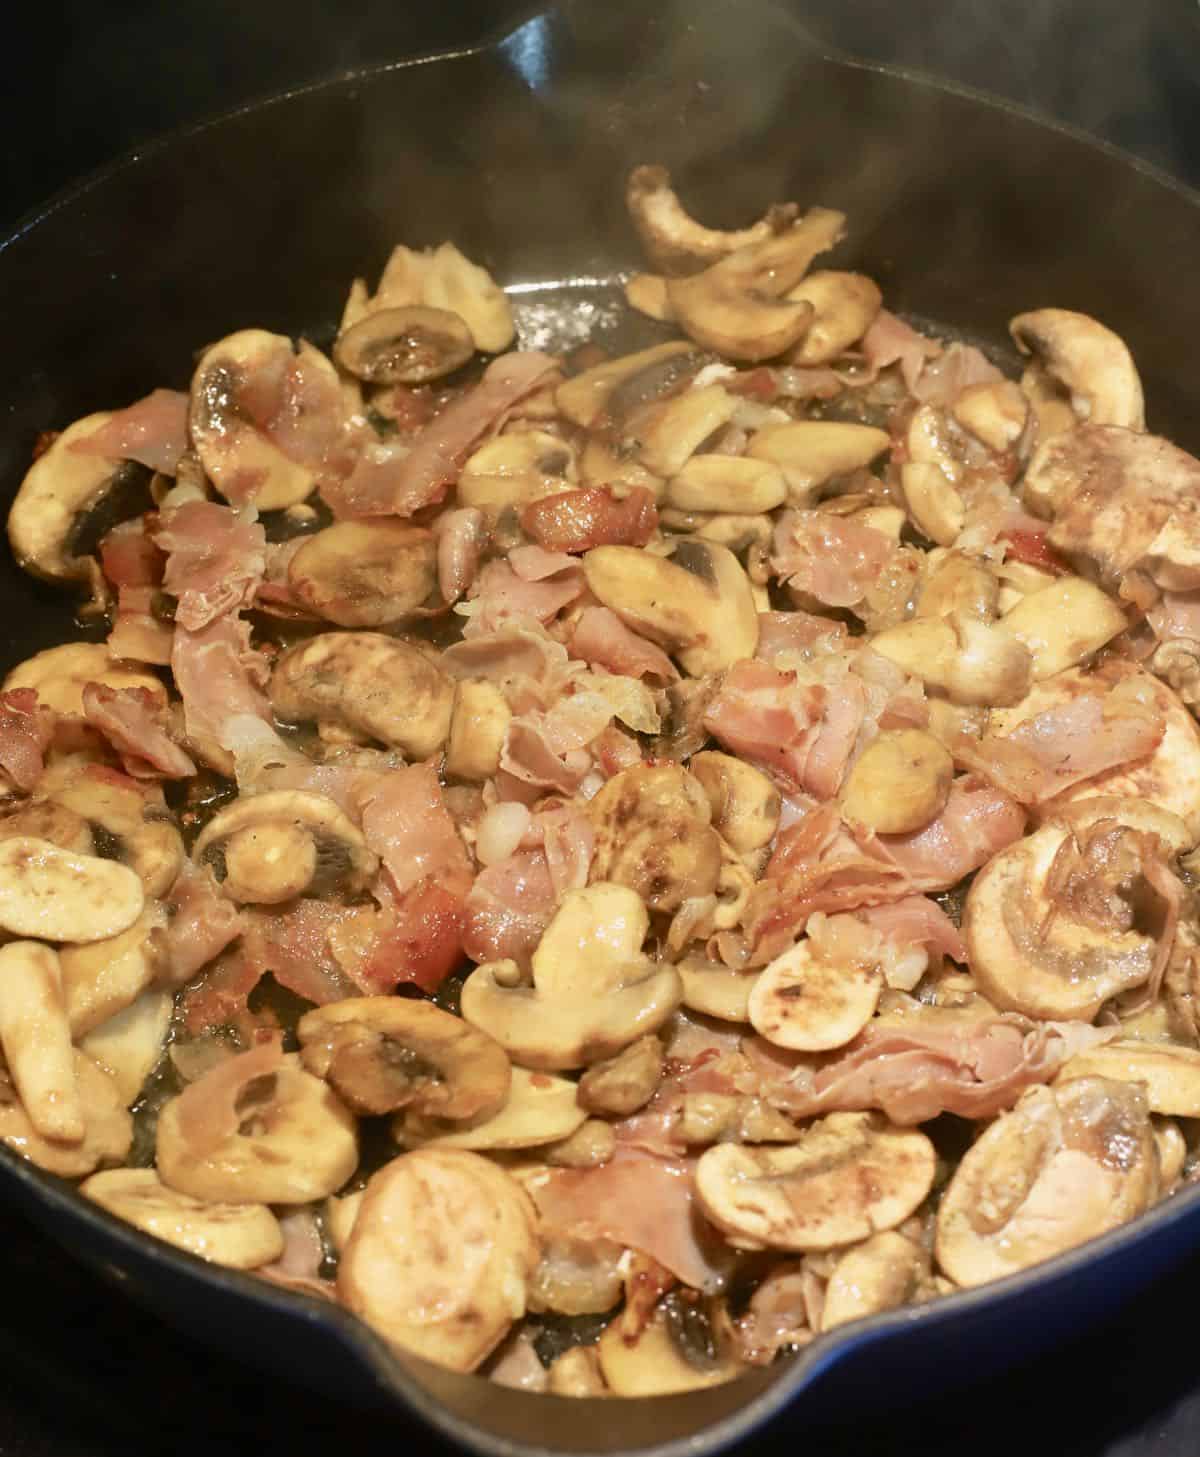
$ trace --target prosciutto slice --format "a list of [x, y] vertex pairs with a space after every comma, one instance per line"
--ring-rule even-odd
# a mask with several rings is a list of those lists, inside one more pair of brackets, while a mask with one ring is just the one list
[[471, 590], [471, 601], [476, 607], [463, 632], [469, 636], [496, 631], [512, 624], [544, 624], [550, 622], [566, 606], [578, 598], [584, 590], [583, 578], [571, 560], [571, 569], [535, 579], [524, 578], [506, 561], [493, 561], [484, 566]]
[[830, 607], [853, 608], [862, 601], [895, 551], [894, 543], [882, 532], [827, 512], [799, 510], [786, 512], [776, 527], [771, 558], [772, 570], [796, 590]]
[[266, 568], [266, 545], [264, 527], [243, 514], [209, 501], [190, 501], [162, 514], [154, 539], [157, 546], [168, 554], [163, 579], [164, 590], [179, 598], [175, 616], [176, 626], [195, 632], [217, 619], [252, 603]]
[[83, 687], [82, 700], [85, 720], [103, 734], [120, 754], [125, 771], [135, 778], [161, 777], [175, 779], [188, 777], [196, 773], [196, 766], [184, 751], [172, 740], [163, 724], [159, 703], [148, 690], [137, 688], [119, 690], [91, 681]]
[[652, 494], [643, 487], [636, 487], [620, 502], [607, 489], [587, 488], [554, 494], [532, 502], [523, 509], [520, 519], [523, 529], [542, 546], [561, 552], [584, 552], [600, 545], [645, 545], [657, 529], [658, 517]]
[[504, 860], [481, 871], [466, 898], [462, 945], [466, 954], [477, 963], [510, 958], [527, 965], [557, 906], [558, 896], [545, 851], [540, 849], [519, 850]]
[[880, 309], [875, 319], [864, 335], [860, 347], [870, 371], [868, 379], [856, 378], [853, 383], [865, 384], [873, 381], [883, 369], [897, 363], [906, 387], [913, 390], [928, 360], [941, 352], [941, 345], [919, 333], [886, 309]]
[[163, 621], [153, 614], [155, 588], [148, 586], [121, 586], [118, 591], [117, 610], [107, 644], [112, 656], [162, 666], [170, 665], [174, 639], [174, 629], [171, 623]]
[[944, 408], [952, 406], [965, 389], [978, 385], [1002, 383], [1006, 376], [976, 347], [954, 342], [937, 358], [926, 361], [918, 377], [910, 387], [912, 394], [923, 403]]
[[583, 608], [575, 625], [569, 644], [570, 655], [593, 666], [600, 666], [616, 674], [639, 678], [652, 678], [664, 684], [678, 680], [679, 672], [663, 650], [634, 632], [609, 608], [597, 606]]
[[165, 931], [166, 977], [176, 987], [188, 981], [223, 952], [241, 933], [244, 927], [243, 913], [220, 892], [210, 870], [198, 868], [187, 860], [167, 899], [168, 922]]
[[452, 817], [445, 804], [437, 774], [431, 765], [423, 764], [391, 770], [367, 787], [360, 802], [361, 824], [368, 846], [380, 856], [398, 898], [424, 880], [431, 880], [453, 895], [464, 898], [473, 883], [474, 874], [470, 858]]
[[31, 688], [17, 688], [0, 693], [0, 766], [18, 789], [28, 792], [35, 788], [43, 773], [44, 763], [43, 757], [53, 735], [55, 718], [51, 710], [39, 704], [35, 690]]
[[154, 516], [131, 519], [120, 523], [101, 538], [98, 547], [103, 574], [114, 587], [154, 587], [161, 584], [165, 562], [163, 553], [155, 543], [148, 529], [157, 520]]
[[97, 455], [113, 459], [130, 459], [168, 475], [174, 475], [180, 458], [188, 448], [187, 420], [189, 397], [186, 393], [157, 388], [142, 400], [113, 414], [105, 424], [70, 446], [72, 453]]
[[338, 517], [386, 515], [408, 516], [440, 500], [455, 482], [471, 448], [557, 367], [557, 361], [545, 354], [531, 351], [504, 354], [487, 367], [478, 385], [449, 404], [420, 431], [410, 449], [393, 457], [387, 469], [361, 470], [357, 465], [343, 480], [323, 483], [320, 492]]
[[879, 836], [877, 842], [889, 861], [906, 877], [912, 889], [926, 892], [947, 890], [1021, 836], [1025, 826], [1025, 813], [1012, 798], [976, 774], [958, 777], [953, 783], [945, 806], [937, 817], [920, 830], [907, 835]]

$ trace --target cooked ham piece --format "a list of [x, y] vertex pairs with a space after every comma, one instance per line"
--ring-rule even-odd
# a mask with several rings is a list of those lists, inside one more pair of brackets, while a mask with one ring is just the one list
[[771, 560], [773, 570], [787, 581], [790, 587], [829, 607], [852, 608], [863, 601], [896, 549], [892, 540], [881, 531], [829, 513], [809, 510], [786, 511], [775, 528]]
[[141, 400], [115, 413], [106, 423], [84, 438], [73, 442], [70, 448], [74, 453], [93, 454], [114, 459], [130, 459], [168, 475], [174, 475], [179, 460], [189, 445], [187, 423], [189, 396], [185, 393], [163, 389], [157, 389]]
[[392, 881], [397, 898], [424, 881], [431, 880], [454, 896], [465, 897], [473, 882], [474, 873], [470, 858], [445, 802], [436, 771], [427, 763], [392, 770], [367, 787], [360, 804], [361, 826], [369, 847], [378, 854]]
[[903, 1017], [869, 1024], [848, 1048], [814, 1073], [805, 1065], [789, 1070], [788, 1055], [756, 1038], [748, 1040], [747, 1051], [760, 1074], [764, 1094], [771, 1104], [793, 1117], [811, 1117], [834, 1111], [882, 1110], [895, 1124], [919, 1124], [946, 1112], [973, 1119], [991, 1118], [1011, 1107], [1025, 1087], [1050, 1081], [1071, 1056], [1116, 1036], [1119, 1029], [1092, 1027], [1083, 1023], [1034, 1022], [1013, 1014], [973, 1020], [935, 1019], [916, 1011]]
[[186, 861], [167, 898], [168, 921], [165, 933], [165, 953], [166, 977], [172, 985], [182, 985], [217, 957], [241, 934], [245, 924], [242, 912], [218, 889], [211, 870], [194, 866], [191, 861]]
[[433, 533], [437, 543], [437, 574], [439, 590], [446, 603], [452, 604], [462, 598], [474, 581], [477, 574], [482, 553], [487, 540], [487, 530], [483, 513], [475, 508], [461, 508], [441, 513], [434, 524]]
[[688, 1286], [713, 1293], [722, 1287], [730, 1261], [719, 1237], [705, 1222], [694, 1202], [693, 1160], [656, 1158], [635, 1148], [618, 1147], [610, 1160], [597, 1168], [554, 1170], [531, 1188], [544, 1230], [566, 1230], [586, 1238], [607, 1237], [650, 1256]]
[[1085, 779], [1152, 753], [1163, 737], [1166, 725], [1162, 715], [1117, 690], [1104, 691], [1102, 683], [1096, 693], [1081, 695], [1024, 720], [1016, 729], [1005, 735], [988, 734], [979, 742], [963, 736], [954, 747], [958, 758], [1023, 805], [1041, 804]]
[[164, 552], [153, 541], [152, 530], [157, 523], [157, 516], [150, 515], [122, 522], [104, 535], [98, 545], [102, 571], [109, 583], [118, 589], [156, 587], [162, 582], [165, 560]]
[[948, 889], [1023, 835], [1026, 817], [1020, 806], [1009, 796], [973, 773], [955, 779], [944, 809], [926, 827], [907, 835], [878, 836], [878, 844], [890, 862], [907, 877], [913, 890], [928, 892]]
[[650, 677], [664, 683], [679, 680], [679, 672], [663, 650], [634, 632], [609, 608], [589, 605], [583, 609], [576, 622], [569, 643], [571, 657], [605, 668], [613, 673], [637, 678]]
[[558, 895], [544, 849], [519, 850], [498, 864], [486, 867], [479, 873], [466, 899], [462, 949], [476, 963], [510, 958], [526, 965], [558, 905]]
[[447, 648], [440, 658], [441, 666], [455, 678], [485, 678], [492, 681], [523, 680], [544, 687], [548, 693], [564, 679], [568, 662], [567, 650], [547, 635], [536, 623], [518, 623], [487, 632], [481, 631]]
[[195, 632], [217, 619], [251, 604], [266, 568], [264, 529], [258, 522], [226, 506], [206, 501], [191, 501], [162, 513], [154, 538], [156, 545], [168, 554], [163, 581], [164, 590], [178, 598], [175, 620], [177, 626]]
[[759, 614], [759, 637], [755, 656], [774, 667], [787, 668], [790, 659], [798, 656], [806, 661], [845, 648], [848, 636], [845, 624], [801, 611], [782, 612], [772, 611]]
[[189, 777], [197, 772], [195, 764], [170, 737], [163, 723], [163, 713], [154, 696], [147, 689], [135, 688], [118, 690], [92, 681], [83, 687], [82, 700], [86, 720], [103, 734], [119, 753], [126, 772], [137, 778], [162, 777], [175, 779]]
[[31, 688], [17, 688], [0, 693], [0, 767], [18, 789], [28, 792], [35, 788], [43, 773], [44, 763], [43, 757], [53, 735], [55, 718], [51, 710], [38, 703], [36, 691]]
[[941, 353], [941, 345], [919, 333], [886, 309], [880, 309], [861, 341], [860, 347], [870, 371], [869, 380], [856, 378], [854, 383], [866, 383], [874, 380], [883, 369], [893, 364], [898, 364], [906, 387], [912, 391], [926, 366], [927, 361]]
[[524, 530], [542, 546], [561, 552], [584, 552], [600, 545], [645, 545], [657, 528], [658, 516], [651, 493], [643, 487], [636, 487], [620, 502], [607, 489], [587, 488], [558, 493], [530, 503], [522, 510], [520, 518]]
[[508, 353], [492, 361], [476, 386], [447, 405], [419, 432], [409, 449], [393, 452], [385, 468], [365, 450], [350, 473], [340, 480], [324, 482], [320, 491], [336, 516], [345, 517], [384, 515], [408, 516], [441, 499], [455, 482], [472, 447], [500, 422], [507, 412], [541, 383], [558, 365], [549, 355], [532, 351]]

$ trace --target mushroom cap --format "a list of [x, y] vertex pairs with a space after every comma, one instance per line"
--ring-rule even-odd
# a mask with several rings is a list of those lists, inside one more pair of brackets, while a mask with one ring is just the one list
[[1095, 1077], [1142, 1086], [1150, 1112], [1181, 1117], [1200, 1117], [1200, 1049], [1169, 1042], [1155, 1043], [1136, 1038], [1122, 1038], [1078, 1052], [1065, 1063], [1055, 1082], [1064, 1084], [1074, 1078]]
[[332, 350], [337, 364], [357, 378], [376, 385], [421, 384], [443, 377], [463, 365], [476, 350], [471, 330], [458, 314], [444, 309], [415, 305], [374, 309], [338, 335]]
[[690, 1359], [676, 1338], [666, 1311], [660, 1304], [651, 1314], [650, 1318], [631, 1338], [620, 1319], [613, 1320], [602, 1331], [596, 1346], [600, 1368], [609, 1392], [622, 1397], [652, 1397], [705, 1389], [735, 1379], [745, 1369], [728, 1348], [717, 1353], [711, 1363], [700, 1364]]
[[818, 270], [807, 275], [788, 295], [789, 299], [809, 302], [815, 310], [809, 328], [792, 356], [796, 363], [807, 366], [826, 363], [844, 353], [861, 339], [878, 314], [882, 304], [882, 294], [875, 282], [862, 274], [832, 270]]
[[846, 1045], [866, 1026], [875, 1012], [883, 986], [883, 973], [878, 963], [826, 959], [816, 954], [808, 941], [801, 941], [771, 962], [755, 980], [747, 1002], [749, 1020], [759, 1034], [774, 1045], [798, 1051], [826, 1051]]
[[885, 1231], [874, 1235], [842, 1256], [829, 1276], [821, 1317], [821, 1328], [823, 1332], [855, 1320], [898, 1307], [913, 1297], [923, 1276], [928, 1274], [928, 1256], [916, 1243], [895, 1231]]
[[581, 1127], [589, 1115], [577, 1101], [575, 1083], [565, 1078], [514, 1066], [507, 1099], [497, 1111], [472, 1120], [469, 1127], [448, 1125], [444, 1119], [411, 1111], [398, 1118], [393, 1125], [396, 1136], [406, 1144], [480, 1150], [509, 1150], [531, 1148], [565, 1139]]
[[770, 843], [777, 831], [782, 807], [781, 793], [766, 774], [752, 765], [724, 752], [708, 750], [693, 755], [688, 762], [688, 773], [699, 783], [708, 799], [713, 826], [734, 853], [744, 854], [761, 849]]
[[324, 619], [349, 628], [376, 628], [399, 622], [429, 600], [437, 581], [437, 546], [430, 531], [405, 522], [384, 520], [368, 522], [341, 521], [306, 538], [288, 564], [288, 585], [297, 598]]
[[1138, 430], [1145, 429], [1143, 389], [1130, 352], [1120, 337], [1092, 317], [1066, 309], [1049, 308], [1019, 314], [1010, 321], [1009, 332], [1022, 353], [1036, 355], [1045, 370], [1069, 392], [1074, 410], [1081, 419], [1097, 425], [1113, 425]]

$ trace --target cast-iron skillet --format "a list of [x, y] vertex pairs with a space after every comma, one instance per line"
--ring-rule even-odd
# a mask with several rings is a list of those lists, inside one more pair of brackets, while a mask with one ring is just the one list
[[[998, 343], [1013, 313], [1050, 304], [1097, 313], [1130, 343], [1144, 377], [1152, 427], [1194, 450], [1200, 442], [1189, 391], [1200, 324], [1200, 290], [1189, 275], [1200, 244], [1200, 208], [1194, 195], [1112, 151], [998, 105], [902, 76], [814, 54], [794, 21], [744, 0], [688, 0], [677, 7], [594, 0], [555, 8], [484, 49], [347, 77], [272, 100], [146, 149], [52, 204], [1, 245], [0, 480], [7, 500], [20, 482], [36, 435], [97, 408], [120, 406], [158, 385], [185, 387], [196, 348], [245, 325], [329, 339], [350, 277], [376, 274], [394, 241], [420, 246], [451, 238], [515, 290], [527, 343], [562, 342], [584, 320], [604, 334], [613, 328], [616, 272], [641, 264], [623, 213], [620, 183], [631, 164], [654, 160], [671, 166], [695, 210], [713, 223], [737, 223], [786, 197], [844, 209], [852, 232], [837, 259], [878, 279], [890, 305]], [[531, 1396], [399, 1359], [346, 1312], [185, 1255], [132, 1230], [2, 1149], [0, 1191], [76, 1254], [156, 1313], [233, 1354], [350, 1400], [419, 1415], [473, 1450], [493, 1454], [620, 1452], [700, 1457], [765, 1426], [807, 1420], [851, 1394], [880, 1408], [1044, 1349], [1101, 1316], [1200, 1242], [1200, 1188], [1180, 1193], [1138, 1222], [1035, 1269], [974, 1292], [867, 1320], [816, 1341], [794, 1360], [727, 1386], [679, 1397], [600, 1403]], [[0, 570], [0, 669], [73, 634], [70, 604], [6, 563]]]

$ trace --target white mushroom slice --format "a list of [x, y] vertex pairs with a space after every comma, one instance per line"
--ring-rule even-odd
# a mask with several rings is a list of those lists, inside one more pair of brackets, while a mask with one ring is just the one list
[[533, 986], [522, 985], [519, 969], [511, 961], [480, 965], [462, 984], [462, 1016], [473, 1025], [487, 1030], [518, 1064], [537, 1070], [560, 1070], [580, 1067], [607, 1058], [663, 1024], [680, 1003], [681, 986], [675, 969], [650, 962], [640, 951], [649, 925], [641, 897], [621, 885], [600, 884], [567, 893], [532, 958]]
[[164, 941], [162, 933], [167, 924], [167, 913], [159, 902], [147, 902], [135, 923], [120, 934], [85, 945], [63, 947], [59, 955], [65, 1005], [73, 1037], [78, 1039], [128, 1008], [158, 977], [164, 966]]
[[646, 1035], [626, 1047], [614, 1057], [591, 1065], [577, 1083], [577, 1099], [581, 1107], [591, 1113], [624, 1116], [635, 1112], [649, 1102], [660, 1082], [664, 1064], [664, 1045], [655, 1035]]
[[166, 1047], [174, 1006], [171, 990], [151, 987], [128, 1006], [79, 1039], [79, 1048], [111, 1075], [126, 1106], [131, 1106], [140, 1096], [146, 1081], [157, 1065]]
[[214, 1203], [201, 1201], [164, 1186], [153, 1169], [114, 1169], [95, 1174], [81, 1185], [80, 1192], [113, 1214], [141, 1230], [211, 1262], [234, 1269], [252, 1270], [280, 1258], [285, 1241], [278, 1220], [266, 1205], [257, 1203]]
[[489, 1120], [510, 1102], [510, 1069], [506, 1054], [491, 1037], [431, 1003], [392, 996], [346, 998], [306, 1013], [297, 1024], [303, 1065], [330, 1083], [353, 1111], [376, 1116], [404, 1108], [416, 1114], [446, 1120]]
[[582, 483], [587, 486], [609, 489], [619, 494], [627, 494], [637, 488], [647, 489], [657, 501], [660, 497], [665, 483], [642, 465], [635, 456], [619, 453], [608, 441], [597, 435], [591, 435], [587, 440], [579, 461], [579, 473]]
[[791, 302], [786, 296], [805, 274], [814, 257], [840, 241], [844, 231], [844, 214], [822, 208], [811, 208], [789, 229], [775, 236], [740, 249], [688, 278], [668, 280], [667, 292], [673, 315], [687, 334], [698, 343], [732, 360], [757, 362], [774, 357], [798, 343], [809, 327], [815, 310], [808, 301]]
[[673, 341], [599, 364], [578, 374], [557, 387], [555, 398], [559, 411], [573, 423], [587, 429], [596, 427], [608, 412], [610, 401], [615, 392], [644, 375], [652, 376], [659, 385], [672, 382], [699, 368], [701, 358], [687, 341]]
[[759, 1034], [775, 1045], [801, 1051], [823, 1051], [845, 1046], [863, 1029], [876, 1010], [884, 983], [882, 970], [878, 963], [850, 960], [833, 960], [817, 955], [809, 941], [802, 941], [769, 963], [756, 979], [748, 1000], [749, 1020]]
[[637, 631], [674, 652], [687, 672], [697, 677], [719, 671], [742, 658], [752, 656], [757, 645], [759, 628], [758, 613], [749, 578], [732, 552], [714, 543], [683, 537], [674, 544], [670, 557], [627, 546], [600, 546], [584, 554], [584, 575], [593, 594]]
[[419, 648], [380, 633], [323, 633], [291, 647], [278, 658], [271, 678], [271, 702], [280, 718], [327, 723], [364, 733], [419, 760], [431, 756], [443, 746], [448, 732], [454, 697], [454, 682]]
[[769, 462], [721, 454], [698, 454], [692, 456], [667, 483], [663, 498], [674, 507], [686, 511], [754, 514], [769, 511], [782, 504], [787, 495], [787, 488], [782, 472]]
[[727, 1144], [709, 1148], [699, 1159], [695, 1173], [696, 1191], [703, 1213], [725, 1233], [731, 1245], [745, 1249], [824, 1250], [858, 1242], [880, 1231], [892, 1229], [909, 1217], [930, 1192], [937, 1161], [932, 1142], [917, 1130], [900, 1130], [873, 1113], [834, 1113], [809, 1125], [796, 1144], [784, 1147], [749, 1147]]
[[748, 457], [774, 464], [783, 472], [792, 504], [801, 507], [813, 505], [823, 487], [836, 478], [867, 467], [890, 447], [891, 441], [886, 432], [871, 426], [850, 423], [821, 421], [798, 421], [792, 423], [765, 426], [754, 433], [747, 447]]
[[316, 896], [338, 891], [351, 896], [365, 888], [378, 868], [378, 860], [353, 822], [327, 796], [297, 790], [283, 790], [243, 796], [213, 816], [195, 842], [192, 855], [198, 865], [211, 865], [225, 896], [242, 903], [277, 904], [302, 894]]
[[397, 623], [428, 601], [437, 580], [437, 548], [430, 531], [401, 521], [377, 520], [369, 523], [341, 521], [305, 539], [288, 564], [288, 586], [297, 598], [324, 619], [348, 628], [375, 628]]
[[508, 298], [486, 269], [472, 262], [452, 243], [447, 241], [423, 256], [426, 260], [419, 302], [435, 309], [449, 311], [461, 317], [467, 324], [477, 349], [486, 353], [501, 353], [513, 343], [516, 331]]
[[953, 703], [965, 706], [1002, 706], [1016, 704], [1026, 695], [1031, 681], [1032, 659], [1029, 649], [1001, 624], [988, 623], [959, 610], [943, 618], [917, 617], [879, 632], [871, 640], [871, 649], [929, 685], [942, 691]]
[[202, 1200], [300, 1205], [332, 1194], [351, 1176], [358, 1162], [356, 1120], [327, 1084], [298, 1067], [292, 1057], [274, 1070], [243, 1087], [228, 1117], [224, 1102], [208, 1116], [191, 1116], [228, 1075], [229, 1064], [221, 1064], [161, 1108], [157, 1128], [157, 1165], [161, 1179], [171, 1187]]
[[347, 1244], [365, 1194], [364, 1188], [340, 1197], [332, 1196], [326, 1199], [323, 1208], [325, 1229], [334, 1248], [339, 1255], [343, 1253]]
[[458, 683], [445, 751], [445, 772], [453, 777], [481, 783], [495, 775], [498, 771], [512, 712], [502, 690], [488, 680], [465, 680]]
[[619, 1319], [612, 1320], [602, 1332], [596, 1346], [601, 1371], [609, 1392], [622, 1397], [652, 1397], [705, 1389], [735, 1379], [744, 1369], [729, 1351], [714, 1353], [710, 1360], [689, 1359], [682, 1342], [677, 1339], [665, 1309], [660, 1304], [642, 1329], [631, 1338]]
[[837, 1262], [828, 1280], [821, 1314], [820, 1329], [826, 1331], [855, 1320], [896, 1308], [912, 1300], [917, 1293], [922, 1280], [928, 1273], [929, 1258], [913, 1241], [894, 1231], [885, 1231], [870, 1237], [861, 1245], [845, 1253]]
[[463, 1372], [475, 1370], [525, 1311], [527, 1286], [538, 1261], [535, 1211], [527, 1194], [506, 1172], [482, 1156], [464, 1150], [424, 1149], [404, 1154], [377, 1171], [368, 1184], [338, 1270], [338, 1291], [341, 1301], [394, 1345], [439, 1365]]
[[765, 241], [789, 227], [795, 219], [798, 209], [795, 204], [773, 205], [763, 218], [748, 227], [729, 231], [716, 230], [700, 224], [685, 211], [672, 187], [668, 169], [655, 165], [642, 165], [633, 169], [627, 180], [625, 198], [631, 220], [650, 259], [666, 272], [677, 274], [691, 273], [741, 248]]
[[1035, 355], [1040, 366], [1069, 393], [1073, 410], [1079, 419], [1098, 425], [1114, 425], [1140, 431], [1145, 428], [1143, 389], [1129, 350], [1119, 336], [1089, 316], [1064, 309], [1049, 308], [1016, 315], [1009, 324], [1010, 334], [1023, 353]]
[[842, 815], [850, 822], [864, 825], [879, 834], [906, 834], [926, 826], [945, 807], [954, 773], [953, 759], [935, 736], [920, 729], [885, 730], [874, 739], [853, 764], [841, 794]]
[[52, 948], [34, 941], [12, 941], [0, 948], [0, 1044], [25, 1112], [38, 1135], [73, 1145], [83, 1142], [85, 1121], [75, 1081], [74, 1055], [64, 1004], [58, 957]]
[[670, 304], [666, 277], [654, 274], [635, 274], [626, 281], [623, 289], [627, 303], [633, 308], [661, 322], [672, 322], [674, 317]]
[[614, 775], [586, 805], [596, 835], [590, 876], [593, 880], [613, 882], [636, 891], [651, 910], [674, 911], [686, 900], [715, 893], [720, 878], [722, 855], [720, 838], [709, 824], [709, 802], [700, 784], [676, 764], [639, 765]]
[[0, 1141], [42, 1169], [66, 1178], [79, 1178], [101, 1166], [121, 1163], [128, 1156], [133, 1136], [133, 1124], [113, 1079], [90, 1058], [77, 1051], [74, 1055], [75, 1088], [84, 1119], [83, 1141], [72, 1143], [47, 1139], [37, 1132], [18, 1097], [7, 1072], [0, 1076]]
[[1076, 1053], [1063, 1067], [1055, 1082], [1062, 1083], [1077, 1077], [1096, 1077], [1142, 1085], [1150, 1112], [1181, 1117], [1200, 1117], [1200, 1050], [1173, 1043], [1159, 1043], [1123, 1038]]
[[946, 413], [931, 405], [922, 405], [915, 411], [908, 425], [905, 441], [909, 462], [922, 465], [932, 465], [938, 468], [950, 483], [958, 484], [963, 472], [963, 462], [952, 438]]
[[271, 388], [283, 388], [275, 382], [300, 366], [312, 381], [319, 380], [332, 399], [339, 402], [336, 424], [340, 425], [340, 387], [335, 367], [306, 340], [295, 349], [290, 338], [259, 329], [245, 329], [230, 335], [209, 347], [201, 356], [192, 378], [189, 414], [189, 435], [207, 477], [222, 495], [237, 502], [250, 497], [259, 510], [282, 509], [302, 502], [318, 484], [314, 467], [291, 459], [252, 419], [241, 399], [253, 389], [257, 377], [271, 381]]
[[1118, 804], [1108, 817], [1073, 833], [1070, 824], [1054, 820], [995, 855], [973, 880], [964, 908], [962, 927], [973, 975], [981, 992], [998, 1007], [1043, 1019], [1091, 1019], [1110, 996], [1145, 983], [1150, 978], [1157, 959], [1157, 940], [1151, 925], [1141, 930], [1137, 904], [1146, 858], [1163, 858], [1165, 849], [1141, 829], [1128, 823]]
[[88, 855], [94, 853], [95, 845], [91, 828], [83, 817], [66, 807], [49, 800], [32, 800], [24, 803], [22, 807], [0, 820], [0, 838], [10, 838], [16, 836], [30, 836], [48, 841], [69, 852]]
[[1152, 1123], [1159, 1156], [1160, 1172], [1160, 1195], [1170, 1191], [1182, 1175], [1188, 1155], [1187, 1143], [1177, 1122], [1169, 1118], [1153, 1117]]
[[807, 366], [826, 363], [844, 353], [860, 340], [877, 316], [882, 303], [882, 294], [874, 281], [862, 274], [819, 269], [811, 273], [786, 295], [791, 301], [809, 301], [814, 311], [812, 321], [792, 356], [796, 363]]
[[997, 454], [1015, 448], [1027, 424], [1029, 404], [1020, 387], [1009, 379], [999, 382], [971, 385], [962, 390], [950, 407], [954, 420]]
[[375, 385], [422, 384], [449, 374], [466, 362], [476, 350], [472, 332], [461, 316], [444, 309], [414, 305], [373, 310], [338, 335], [333, 347], [333, 356], [339, 366], [359, 379]]
[[0, 840], [0, 927], [12, 934], [58, 942], [84, 943], [102, 940], [126, 930], [141, 913], [145, 898], [141, 882], [131, 869], [108, 860], [66, 852], [47, 841], [27, 836]]
[[916, 525], [929, 539], [942, 546], [950, 546], [962, 531], [966, 518], [966, 507], [956, 487], [939, 466], [920, 462], [908, 462], [900, 468], [900, 481], [909, 514]]
[[548, 1380], [547, 1389], [550, 1394], [574, 1398], [602, 1397], [608, 1390], [601, 1371], [598, 1354], [594, 1347], [576, 1346], [564, 1351], [552, 1361], [547, 1374]]
[[1004, 616], [1004, 627], [1024, 643], [1032, 655], [1034, 680], [1043, 679], [1082, 663], [1129, 626], [1125, 614], [1117, 602], [1096, 586], [1080, 577], [1066, 576], [1039, 590], [1025, 596]]
[[50, 764], [39, 787], [55, 803], [74, 812], [112, 837], [111, 856], [139, 876], [146, 898], [165, 898], [176, 880], [185, 857], [182, 838], [167, 812], [161, 792], [152, 793], [96, 775], [67, 764], [61, 781]]
[[506, 1103], [488, 1117], [473, 1121], [469, 1127], [455, 1127], [444, 1120], [410, 1112], [398, 1117], [393, 1126], [396, 1138], [409, 1146], [417, 1145], [478, 1150], [511, 1150], [535, 1147], [569, 1137], [584, 1124], [589, 1114], [576, 1100], [576, 1084], [564, 1078], [516, 1067], [511, 1070], [511, 1086]]
[[669, 477], [678, 474], [701, 445], [731, 420], [740, 403], [717, 382], [700, 388], [688, 389], [646, 413], [627, 436], [631, 444], [636, 441], [636, 453], [642, 464], [655, 475]]
[[1077, 1245], [1139, 1215], [1155, 1201], [1159, 1187], [1158, 1153], [1142, 1090], [1123, 1083], [1088, 1077], [1075, 1079], [1054, 1089], [1038, 1086], [1028, 1089], [1014, 1109], [989, 1125], [964, 1156], [942, 1198], [938, 1214], [935, 1252], [938, 1264], [958, 1285], [972, 1286], [1013, 1273]]
[[691, 757], [687, 771], [700, 784], [708, 798], [713, 826], [732, 850], [740, 855], [761, 849], [770, 843], [778, 828], [782, 801], [778, 789], [763, 772], [731, 755], [716, 751], [704, 751]]
[[87, 682], [96, 682], [115, 689], [137, 688], [149, 692], [157, 704], [166, 704], [166, 694], [161, 681], [152, 674], [124, 660], [113, 658], [104, 644], [79, 642], [65, 644], [45, 650], [20, 663], [5, 676], [3, 687], [5, 691], [27, 687], [37, 692], [39, 702], [59, 714], [83, 717], [82, 691]]
[[742, 1023], [749, 1021], [749, 1001], [758, 979], [757, 975], [745, 973], [692, 956], [675, 964], [682, 983], [682, 1004], [691, 1010], [729, 1022]]
[[1000, 602], [1000, 585], [997, 576], [983, 563], [958, 551], [933, 551], [926, 556], [929, 571], [918, 596], [914, 614], [919, 617], [940, 617], [962, 612], [986, 621], [995, 620]]
[[39, 577], [53, 581], [93, 583], [100, 575], [93, 557], [79, 554], [89, 515], [108, 501], [127, 501], [129, 516], [149, 507], [149, 471], [134, 462], [118, 460], [75, 448], [113, 419], [111, 413], [101, 412], [78, 420], [59, 434], [28, 470], [9, 511], [7, 529], [14, 556], [21, 567]]
[[496, 513], [572, 489], [578, 481], [574, 447], [559, 436], [535, 429], [502, 433], [479, 448], [465, 463], [455, 492], [459, 505]]

